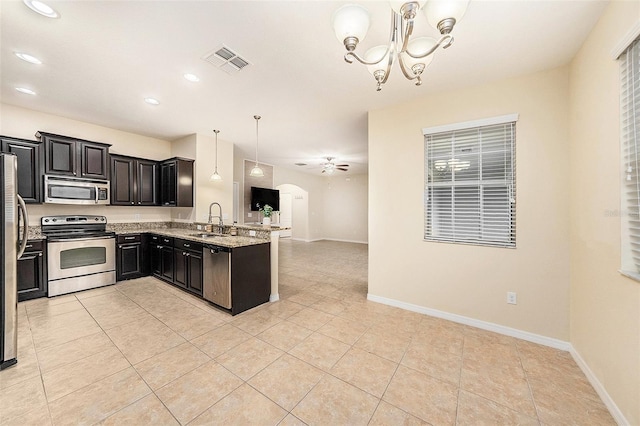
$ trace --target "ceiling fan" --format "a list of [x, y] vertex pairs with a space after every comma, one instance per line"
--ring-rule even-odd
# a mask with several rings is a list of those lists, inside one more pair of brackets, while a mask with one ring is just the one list
[[337, 165], [332, 161], [336, 158], [332, 157], [326, 157], [327, 161], [321, 164], [323, 168], [322, 173], [330, 174], [335, 173], [333, 172], [337, 170], [344, 171], [348, 171], [349, 164], [337, 164]]

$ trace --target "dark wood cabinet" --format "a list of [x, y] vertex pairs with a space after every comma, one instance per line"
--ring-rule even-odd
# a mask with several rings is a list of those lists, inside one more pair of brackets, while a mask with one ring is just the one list
[[18, 302], [47, 296], [47, 273], [46, 250], [46, 244], [44, 240], [28, 240], [25, 251], [22, 257], [17, 261], [17, 282]]
[[45, 174], [104, 180], [109, 178], [108, 171], [108, 152], [110, 145], [97, 142], [88, 141], [44, 132], [37, 132], [36, 135], [44, 144], [44, 157], [45, 165], [44, 170]]
[[0, 149], [2, 152], [15, 154], [17, 158], [17, 173], [18, 193], [24, 199], [25, 203], [42, 203], [42, 174], [43, 174], [41, 157], [42, 153], [41, 148], [42, 144], [36, 141], [32, 141], [0, 136]]
[[193, 207], [193, 166], [194, 160], [184, 159], [178, 157], [163, 161], [160, 165], [161, 182], [161, 205], [165, 206], [182, 207]]
[[159, 205], [158, 194], [158, 163], [152, 160], [143, 159], [118, 155], [111, 155], [111, 205], [125, 205], [150, 206]]
[[82, 178], [96, 179], [105, 180], [109, 178], [108, 163], [108, 155], [109, 145], [90, 142], [80, 142], [80, 170]]
[[231, 292], [232, 306], [231, 313], [235, 315], [269, 301], [271, 288], [270, 243], [234, 248], [231, 251]]
[[144, 260], [145, 260], [143, 243], [141, 234], [132, 234], [128, 235], [120, 235], [117, 237], [116, 256], [116, 271], [117, 281], [142, 277], [149, 273], [144, 266]]
[[174, 284], [175, 284], [201, 296], [202, 294], [202, 245], [191, 241], [176, 239], [174, 245]]

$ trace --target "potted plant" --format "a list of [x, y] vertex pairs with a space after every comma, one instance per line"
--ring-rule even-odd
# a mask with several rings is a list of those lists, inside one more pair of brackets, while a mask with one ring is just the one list
[[265, 204], [263, 208], [258, 204], [259, 211], [263, 214], [264, 217], [262, 223], [266, 226], [270, 226], [271, 224], [271, 218], [273, 211], [273, 207], [269, 206], [271, 205]]

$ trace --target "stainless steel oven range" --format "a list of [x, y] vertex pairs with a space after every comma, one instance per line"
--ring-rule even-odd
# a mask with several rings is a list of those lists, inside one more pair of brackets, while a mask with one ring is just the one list
[[51, 297], [72, 292], [105, 286], [116, 283], [115, 260], [115, 233], [106, 230], [107, 219], [103, 216], [46, 216], [41, 218], [42, 233], [47, 237], [48, 261], [48, 296]]

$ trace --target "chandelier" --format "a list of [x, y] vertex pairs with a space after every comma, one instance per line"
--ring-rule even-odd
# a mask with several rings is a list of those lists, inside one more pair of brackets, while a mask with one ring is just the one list
[[[370, 25], [370, 17], [368, 11], [359, 5], [348, 4], [335, 11], [332, 19], [335, 33], [339, 41], [343, 42], [347, 52], [344, 56], [346, 62], [351, 63], [355, 60], [366, 66], [377, 82], [377, 91], [381, 90], [382, 84], [386, 83], [393, 63], [397, 60], [404, 75], [408, 80], [415, 80], [415, 85], [419, 87], [422, 83], [421, 75], [433, 58], [433, 54], [439, 47], [448, 48], [453, 42], [452, 31], [456, 23], [460, 21], [466, 10], [469, 0], [429, 0], [427, 1], [391, 1], [391, 30], [390, 39], [387, 45], [380, 45], [369, 49], [361, 58], [355, 51], [356, 47], [365, 37]], [[429, 24], [438, 30], [442, 36], [438, 40], [428, 37], [419, 37], [411, 39], [416, 15], [421, 9], [426, 14]]]

